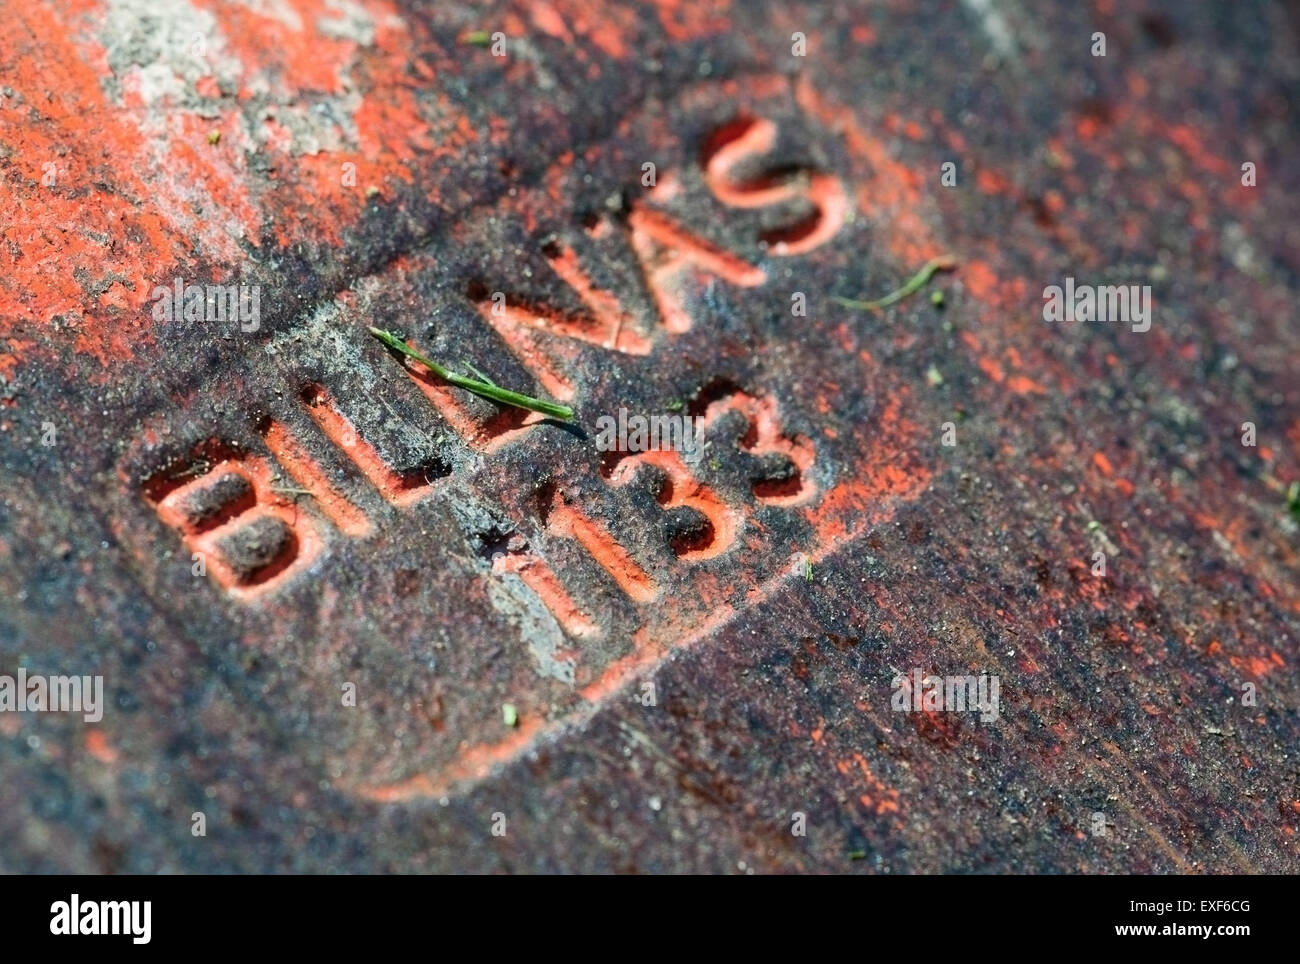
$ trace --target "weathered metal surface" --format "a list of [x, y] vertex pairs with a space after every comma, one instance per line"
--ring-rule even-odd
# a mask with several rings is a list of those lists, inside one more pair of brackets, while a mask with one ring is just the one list
[[[6, 5], [0, 60], [0, 485], [0, 672], [103, 674], [109, 704], [98, 723], [70, 714], [0, 713], [0, 869], [30, 871], [1295, 871], [1297, 867], [1297, 527], [1284, 493], [1300, 473], [1293, 303], [1297, 288], [1296, 23], [1280, 4], [768, 3], [338, 3], [72, 2]], [[572, 403], [575, 424], [547, 423], [407, 372], [365, 327], [397, 329], [436, 358], [471, 363], [503, 385]], [[668, 452], [618, 460], [596, 448], [596, 420], [620, 410], [700, 417], [708, 447], [695, 463]], [[1152, 327], [1043, 321], [1043, 289], [1065, 280], [1152, 286]], [[1000, 716], [894, 710], [891, 680], [914, 671], [999, 677]], [[877, 298], [945, 252], [958, 267], [884, 312], [855, 311], [833, 298]], [[224, 319], [187, 320], [176, 282], [234, 286]]]

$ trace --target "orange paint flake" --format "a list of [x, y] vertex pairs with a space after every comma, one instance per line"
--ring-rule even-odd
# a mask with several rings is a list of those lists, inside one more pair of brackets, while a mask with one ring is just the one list
[[118, 753], [108, 740], [107, 736], [101, 729], [91, 729], [85, 735], [84, 744], [87, 751], [93, 758], [102, 763], [109, 765], [116, 763], [118, 759]]

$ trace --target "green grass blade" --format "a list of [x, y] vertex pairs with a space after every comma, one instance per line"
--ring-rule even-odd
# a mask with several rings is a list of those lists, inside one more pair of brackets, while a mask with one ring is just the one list
[[409, 346], [398, 335], [373, 327], [368, 327], [369, 333], [390, 348], [424, 365], [440, 378], [452, 384], [495, 402], [536, 412], [567, 421], [573, 418], [573, 409], [569, 406], [504, 389], [485, 379], [478, 379], [456, 373], [441, 365]]
[[863, 310], [875, 310], [888, 307], [915, 293], [925, 286], [936, 272], [953, 270], [957, 264], [952, 256], [942, 256], [929, 261], [910, 279], [902, 287], [878, 300], [866, 301], [833, 296], [833, 300], [846, 307]]

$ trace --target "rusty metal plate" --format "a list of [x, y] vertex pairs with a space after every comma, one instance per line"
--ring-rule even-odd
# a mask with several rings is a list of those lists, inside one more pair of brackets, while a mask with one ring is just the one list
[[[1280, 4], [770, 3], [558, 0], [470, 5], [296, 0], [270, 4], [108, 0], [10, 6], [0, 60], [0, 592], [0, 870], [93, 872], [451, 871], [1294, 872], [1297, 868], [1297, 495], [1300, 454], [1297, 378], [1296, 21]], [[391, 330], [445, 364], [575, 408], [571, 423], [500, 405], [448, 384], [371, 339], [368, 326]], [[102, 677], [101, 712], [6, 711], [3, 676]], [[950, 259], [914, 293], [868, 308], [933, 260]]]

